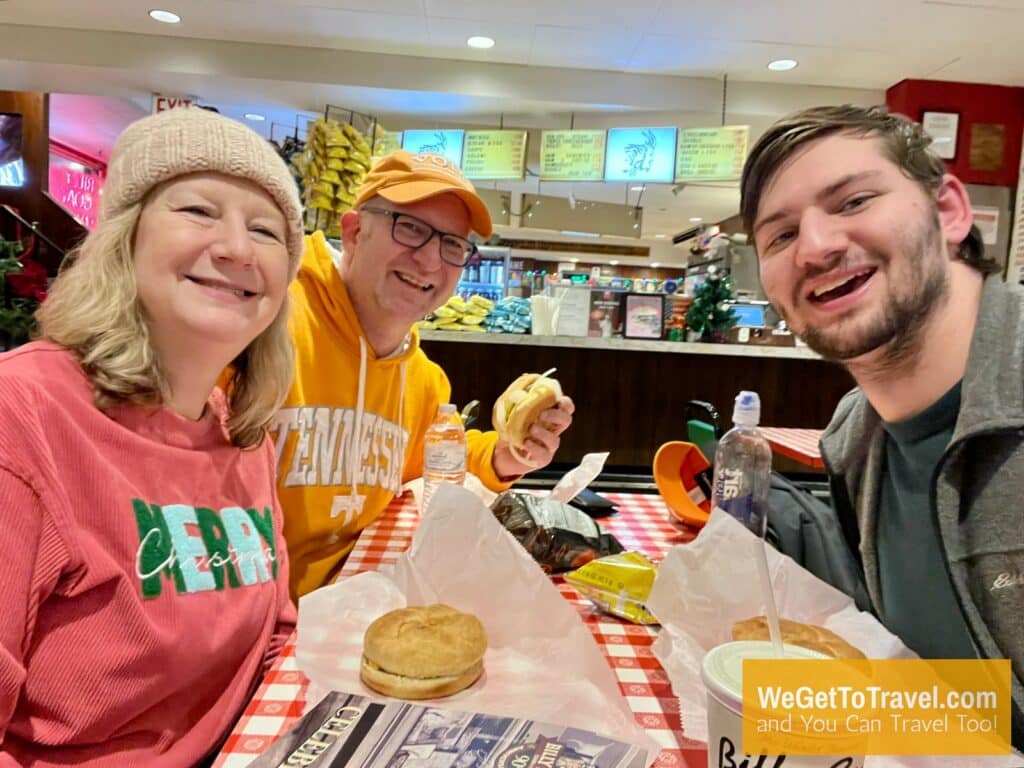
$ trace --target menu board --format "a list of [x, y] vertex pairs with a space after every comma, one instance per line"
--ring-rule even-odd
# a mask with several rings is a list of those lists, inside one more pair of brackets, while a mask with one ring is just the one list
[[608, 130], [604, 180], [611, 182], [654, 182], [671, 183], [674, 177], [677, 130], [674, 126], [653, 128], [617, 128]]
[[679, 131], [675, 177], [676, 181], [695, 181], [736, 180], [740, 178], [747, 153], [749, 138], [749, 126], [724, 126], [719, 127], [684, 129]]
[[542, 134], [540, 156], [540, 176], [541, 180], [566, 181], [601, 181], [604, 177], [604, 171], [606, 144], [606, 132], [602, 130], [544, 130]]
[[425, 153], [431, 153], [440, 154], [457, 167], [461, 167], [464, 136], [464, 131], [460, 129], [446, 129], [444, 130], [404, 130], [402, 138], [402, 148], [414, 154]]
[[464, 146], [462, 168], [464, 175], [470, 179], [522, 179], [525, 171], [527, 132], [520, 130], [472, 130], [466, 132]]

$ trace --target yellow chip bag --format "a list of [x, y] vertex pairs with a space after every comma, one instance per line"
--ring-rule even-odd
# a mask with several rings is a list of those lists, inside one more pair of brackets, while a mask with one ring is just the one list
[[625, 552], [596, 559], [565, 575], [565, 580], [604, 611], [638, 624], [658, 624], [657, 620], [644, 606], [655, 580], [657, 568], [647, 557], [637, 552]]

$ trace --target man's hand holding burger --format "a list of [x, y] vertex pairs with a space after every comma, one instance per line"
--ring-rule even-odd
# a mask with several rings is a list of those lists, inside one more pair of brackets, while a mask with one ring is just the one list
[[560, 444], [560, 434], [570, 426], [575, 408], [573, 401], [562, 393], [559, 382], [545, 374], [523, 374], [496, 400], [492, 415], [492, 422], [500, 437], [491, 460], [496, 474], [503, 479], [511, 479], [545, 466], [551, 462]]

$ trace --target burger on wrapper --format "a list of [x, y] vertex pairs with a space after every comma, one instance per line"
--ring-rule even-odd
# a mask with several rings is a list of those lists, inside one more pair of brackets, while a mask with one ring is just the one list
[[514, 457], [523, 464], [532, 464], [525, 452], [525, 445], [530, 429], [544, 411], [554, 407], [563, 395], [560, 383], [546, 374], [554, 373], [555, 368], [542, 374], [527, 373], [518, 377], [495, 402], [492, 414], [492, 424], [500, 437], [508, 444]]
[[385, 695], [403, 699], [430, 699], [449, 696], [472, 685], [483, 673], [483, 658], [488, 642], [483, 625], [474, 615], [462, 612], [442, 603], [426, 606], [409, 607], [388, 612], [371, 623], [364, 634], [364, 653], [361, 661], [360, 678], [370, 688]]
[[[838, 635], [823, 627], [783, 619], [779, 620], [783, 642], [816, 651], [834, 659], [866, 659], [865, 654]], [[744, 640], [770, 640], [767, 618], [763, 615], [736, 622], [732, 628], [732, 639], [737, 641]]]

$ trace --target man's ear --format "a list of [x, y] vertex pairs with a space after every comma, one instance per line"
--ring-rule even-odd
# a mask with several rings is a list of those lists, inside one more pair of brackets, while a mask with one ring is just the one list
[[341, 227], [341, 238], [344, 250], [351, 256], [354, 251], [357, 237], [361, 230], [360, 215], [358, 211], [354, 210], [349, 210], [342, 215], [340, 223]]
[[950, 258], [955, 258], [959, 245], [967, 236], [973, 223], [973, 214], [968, 193], [964, 184], [952, 174], [945, 174], [935, 195], [940, 225], [944, 239], [950, 246]]

